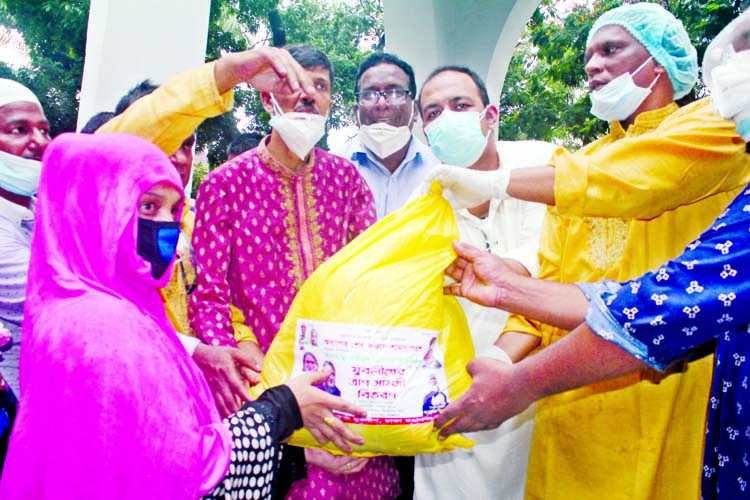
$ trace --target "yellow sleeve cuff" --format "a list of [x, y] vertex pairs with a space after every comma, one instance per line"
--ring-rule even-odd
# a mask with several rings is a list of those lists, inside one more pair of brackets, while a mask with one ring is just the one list
[[236, 342], [249, 341], [259, 345], [256, 335], [252, 331], [245, 323], [245, 318], [242, 312], [234, 306], [230, 304], [232, 319], [232, 323], [234, 331], [234, 337]]

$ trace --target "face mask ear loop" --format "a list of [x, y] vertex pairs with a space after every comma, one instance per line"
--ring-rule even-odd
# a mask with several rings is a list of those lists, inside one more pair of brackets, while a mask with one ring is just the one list
[[649, 56], [635, 71], [631, 73], [631, 76], [635, 76], [637, 74], [644, 68], [647, 63], [653, 59], [653, 56]]
[[[479, 118], [480, 123], [481, 121], [486, 115], [489, 105], [487, 105], [480, 114]], [[492, 133], [492, 128], [490, 127], [485, 137], [485, 140], [489, 140], [489, 138]], [[481, 123], [480, 126], [481, 128]]]
[[649, 86], [648, 89], [651, 90], [652, 90], [653, 86], [656, 84], [659, 79], [661, 75], [662, 74], [658, 74], [656, 77]]
[[[631, 73], [631, 76], [634, 76], [642, 70], [649, 61], [653, 60], [653, 56], [651, 56], [643, 62], [635, 71]], [[647, 90], [652, 90], [653, 86], [656, 84], [659, 79], [661, 75], [662, 74], [658, 74], [647, 88], [649, 89]]]
[[273, 108], [275, 115], [280, 116], [284, 114], [284, 113], [277, 101], [272, 93], [270, 93], [271, 100]]

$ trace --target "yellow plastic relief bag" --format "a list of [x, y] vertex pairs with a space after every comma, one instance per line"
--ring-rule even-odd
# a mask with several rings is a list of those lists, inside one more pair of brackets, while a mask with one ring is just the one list
[[[430, 194], [418, 198], [371, 227], [319, 267], [302, 286], [265, 358], [261, 384], [253, 389], [253, 396], [302, 372], [328, 367], [333, 375], [320, 387], [367, 410], [367, 418], [338, 415], [365, 438], [365, 445], [355, 448], [354, 455], [408, 455], [449, 451], [458, 446], [469, 447], [474, 443], [457, 434], [440, 442], [432, 425], [440, 410], [459, 397], [472, 382], [464, 367], [475, 355], [464, 312], [454, 297], [443, 295], [444, 271], [455, 257], [451, 242], [459, 237], [452, 209], [439, 192], [441, 187], [435, 183]], [[335, 453], [342, 453], [331, 444], [322, 446], [303, 428], [288, 441], [297, 446], [324, 448]]]

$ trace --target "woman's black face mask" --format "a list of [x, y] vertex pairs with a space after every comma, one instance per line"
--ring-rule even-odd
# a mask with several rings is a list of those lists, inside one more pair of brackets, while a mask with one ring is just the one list
[[154, 221], [139, 217], [138, 222], [137, 253], [152, 265], [152, 276], [157, 279], [161, 278], [164, 274], [175, 254], [180, 231], [180, 221]]

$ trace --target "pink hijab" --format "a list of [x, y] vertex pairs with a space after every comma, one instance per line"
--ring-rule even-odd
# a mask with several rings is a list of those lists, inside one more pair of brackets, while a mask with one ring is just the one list
[[171, 267], [159, 281], [151, 276], [150, 266], [136, 251], [139, 197], [156, 183], [165, 181], [180, 189], [180, 178], [166, 156], [153, 145], [137, 137], [121, 134], [86, 135], [66, 134], [54, 140], [45, 152], [38, 196], [35, 232], [32, 244], [20, 366], [23, 399], [14, 429], [0, 488], [0, 498], [57, 499], [100, 499], [125, 498], [194, 499], [210, 491], [226, 473], [231, 453], [230, 435], [220, 420], [204, 376], [184, 350], [166, 318], [157, 289], [167, 284]]

